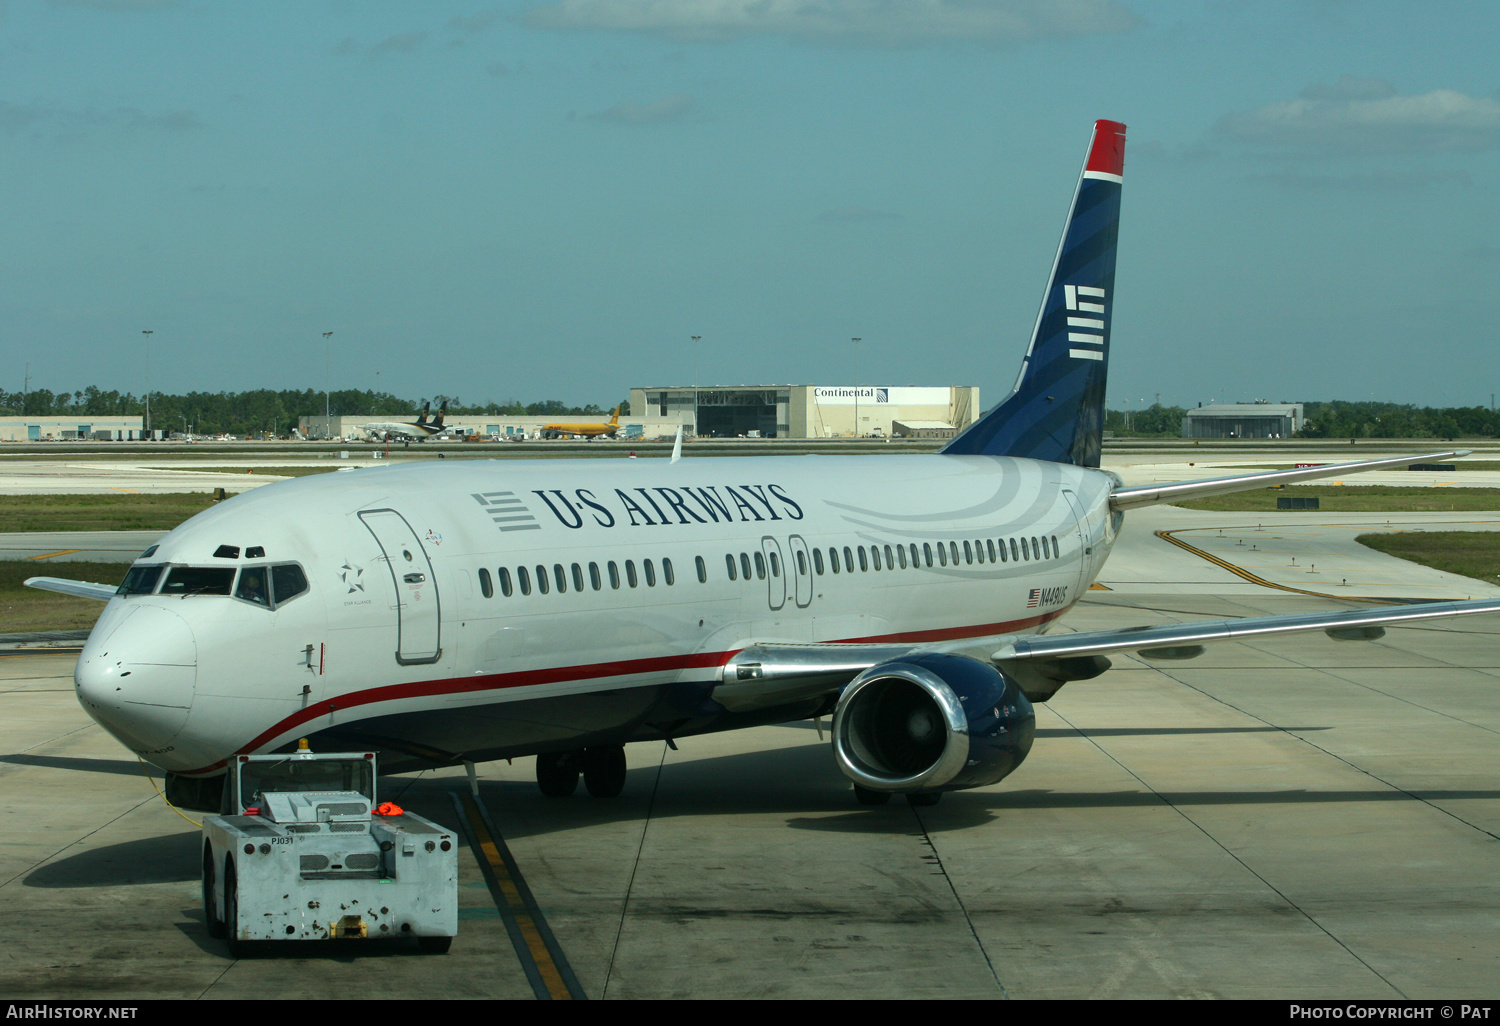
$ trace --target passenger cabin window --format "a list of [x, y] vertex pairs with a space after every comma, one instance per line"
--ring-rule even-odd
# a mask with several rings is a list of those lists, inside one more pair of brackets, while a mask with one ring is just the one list
[[841, 572], [838, 552], [836, 548], [830, 547], [829, 552], [829, 556], [832, 573], [837, 574]]
[[493, 584], [491, 576], [487, 569], [482, 567], [478, 569], [478, 576], [481, 592], [484, 598], [488, 599], [493, 597]]
[[652, 560], [647, 559], [643, 561], [644, 576], [647, 587], [656, 587], [656, 575], [654, 565]]
[[734, 554], [726, 554], [726, 560], [727, 574], [730, 581], [735, 581], [738, 576]]
[[973, 555], [971, 546], [969, 541], [965, 539], [964, 546], [964, 554], [965, 564], [973, 564]]
[[602, 590], [602, 581], [600, 569], [596, 562], [590, 562], [589, 567], [590, 583], [593, 591], [598, 591]]
[[638, 579], [635, 565], [632, 560], [626, 560], [625, 565], [626, 580], [630, 588], [634, 588], [638, 587]]
[[536, 582], [539, 593], [544, 595], [549, 592], [549, 583], [546, 567], [539, 564], [536, 568]]
[[507, 568], [502, 567], [498, 569], [498, 575], [502, 593], [506, 597], [511, 597], [513, 593], [512, 581], [511, 576]]
[[825, 574], [825, 568], [821, 549], [816, 548], [812, 549], [815, 573], [820, 576]]
[[857, 548], [859, 558], [860, 570], [867, 573], [869, 569], [865, 547], [862, 545]]
[[611, 588], [615, 590], [619, 589], [621, 585], [621, 581], [618, 566], [614, 561], [610, 561], [606, 564]]
[[795, 554], [797, 565], [797, 572], [799, 576], [806, 576], [808, 572], [806, 557], [802, 551], [798, 550]]
[[937, 551], [939, 563], [940, 566], [947, 566], [947, 554], [945, 546], [941, 543], [938, 543], [937, 547]]
[[707, 583], [707, 576], [706, 563], [703, 557], [696, 555], [695, 562], [698, 579], [701, 583]]
[[764, 556], [761, 552], [757, 551], [753, 556], [755, 564], [756, 575], [758, 579], [765, 579], [766, 575], [766, 568]]
[[923, 543], [923, 551], [925, 558], [925, 565], [929, 568], [933, 566], [933, 557], [930, 543]]
[[560, 564], [554, 564], [553, 572], [558, 594], [564, 594], [568, 591], [567, 579], [564, 567]]
[[675, 581], [675, 577], [672, 565], [669, 558], [662, 558], [662, 571], [663, 581], [666, 586], [672, 586]]
[[529, 596], [531, 592], [530, 576], [527, 568], [523, 566], [518, 568], [517, 573], [519, 588], [522, 596]]
[[581, 565], [574, 562], [571, 566], [571, 571], [575, 591], [582, 592], [584, 589], [583, 573]]
[[743, 577], [748, 581], [751, 577], [752, 573], [748, 553], [740, 552], [740, 561]]

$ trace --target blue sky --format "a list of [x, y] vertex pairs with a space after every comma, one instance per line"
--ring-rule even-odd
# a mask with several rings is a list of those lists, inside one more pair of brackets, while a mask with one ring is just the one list
[[1360, 0], [575, 0], [453, 4], [340, 0], [0, 0], [0, 379], [18, 390], [28, 361], [33, 388], [145, 390], [140, 331], [151, 328], [151, 387], [169, 392], [324, 387], [324, 331], [332, 330], [332, 384], [405, 394], [612, 404], [634, 385], [703, 383], [978, 384], [988, 406], [1013, 382], [1094, 118], [1129, 124], [1110, 384], [1111, 405], [1250, 400], [1376, 399], [1435, 405], [1485, 405], [1500, 387], [1494, 307], [1499, 281], [1500, 3]]

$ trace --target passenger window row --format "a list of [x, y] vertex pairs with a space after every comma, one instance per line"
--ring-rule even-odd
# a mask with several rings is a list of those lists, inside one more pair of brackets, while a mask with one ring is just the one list
[[[499, 567], [493, 577], [487, 568], [479, 568], [478, 573], [481, 593], [486, 598], [494, 597], [497, 580], [501, 596], [532, 595], [533, 589], [540, 594], [548, 594], [555, 588], [557, 593], [596, 591], [608, 589], [667, 586], [676, 585], [675, 572], [671, 559], [663, 557], [659, 563], [651, 559], [642, 560], [638, 568], [635, 560], [625, 560], [622, 565], [612, 560], [604, 563], [590, 562], [586, 565], [575, 562], [568, 565], [556, 563], [549, 568], [543, 563], [533, 566]], [[696, 567], [700, 583], [707, 580], [706, 565], [702, 557], [696, 557]]]
[[[854, 572], [857, 563], [860, 572], [983, 563], [1027, 562], [1058, 558], [1060, 549], [1056, 536], [1032, 536], [1028, 538], [980, 539], [936, 543], [829, 547], [811, 548], [812, 568], [816, 574]], [[638, 569], [634, 560], [624, 560], [623, 567], [615, 561], [598, 562], [526, 566], [500, 567], [493, 576], [486, 567], [478, 570], [481, 593], [486, 599], [494, 596], [497, 582], [502, 596], [540, 594], [590, 591], [612, 590], [658, 586], [657, 564], [645, 558]], [[777, 551], [725, 553], [726, 576], [732, 581], [782, 577], [781, 559]], [[660, 582], [667, 587], [676, 584], [671, 558], [660, 559]], [[702, 556], [694, 557], [698, 582], [708, 583], [707, 564]], [[798, 575], [808, 573], [806, 553], [794, 549]]]

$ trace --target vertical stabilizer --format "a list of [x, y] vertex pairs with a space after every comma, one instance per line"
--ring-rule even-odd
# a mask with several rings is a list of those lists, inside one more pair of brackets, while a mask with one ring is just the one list
[[420, 427], [424, 426], [427, 422], [428, 412], [430, 408], [430, 402], [426, 402], [414, 425]]
[[1029, 348], [1012, 393], [940, 451], [951, 454], [1006, 455], [1093, 467], [1099, 467], [1114, 288], [1114, 278], [1126, 125], [1111, 121], [1097, 121]]
[[431, 425], [436, 430], [440, 430], [443, 428], [447, 405], [447, 398], [440, 403], [440, 408]]

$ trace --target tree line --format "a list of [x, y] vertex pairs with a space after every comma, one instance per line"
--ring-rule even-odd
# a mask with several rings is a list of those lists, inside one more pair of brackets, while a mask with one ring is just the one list
[[[300, 417], [322, 417], [325, 410], [325, 392], [310, 390], [255, 390], [243, 392], [191, 392], [180, 395], [153, 391], [150, 396], [151, 427], [168, 432], [190, 429], [197, 434], [284, 435], [294, 430]], [[92, 416], [146, 416], [146, 396], [89, 386], [73, 393], [38, 389], [24, 393], [0, 391], [0, 416], [86, 418]], [[428, 399], [411, 400], [382, 392], [347, 389], [327, 393], [327, 409], [332, 416], [368, 416], [389, 419], [414, 419]], [[578, 407], [554, 400], [526, 403], [514, 399], [463, 406], [457, 397], [449, 397], [448, 413], [455, 415], [490, 416], [600, 416], [609, 411], [594, 404]], [[434, 413], [443, 398], [430, 399]], [[620, 412], [629, 413], [627, 402]]]

